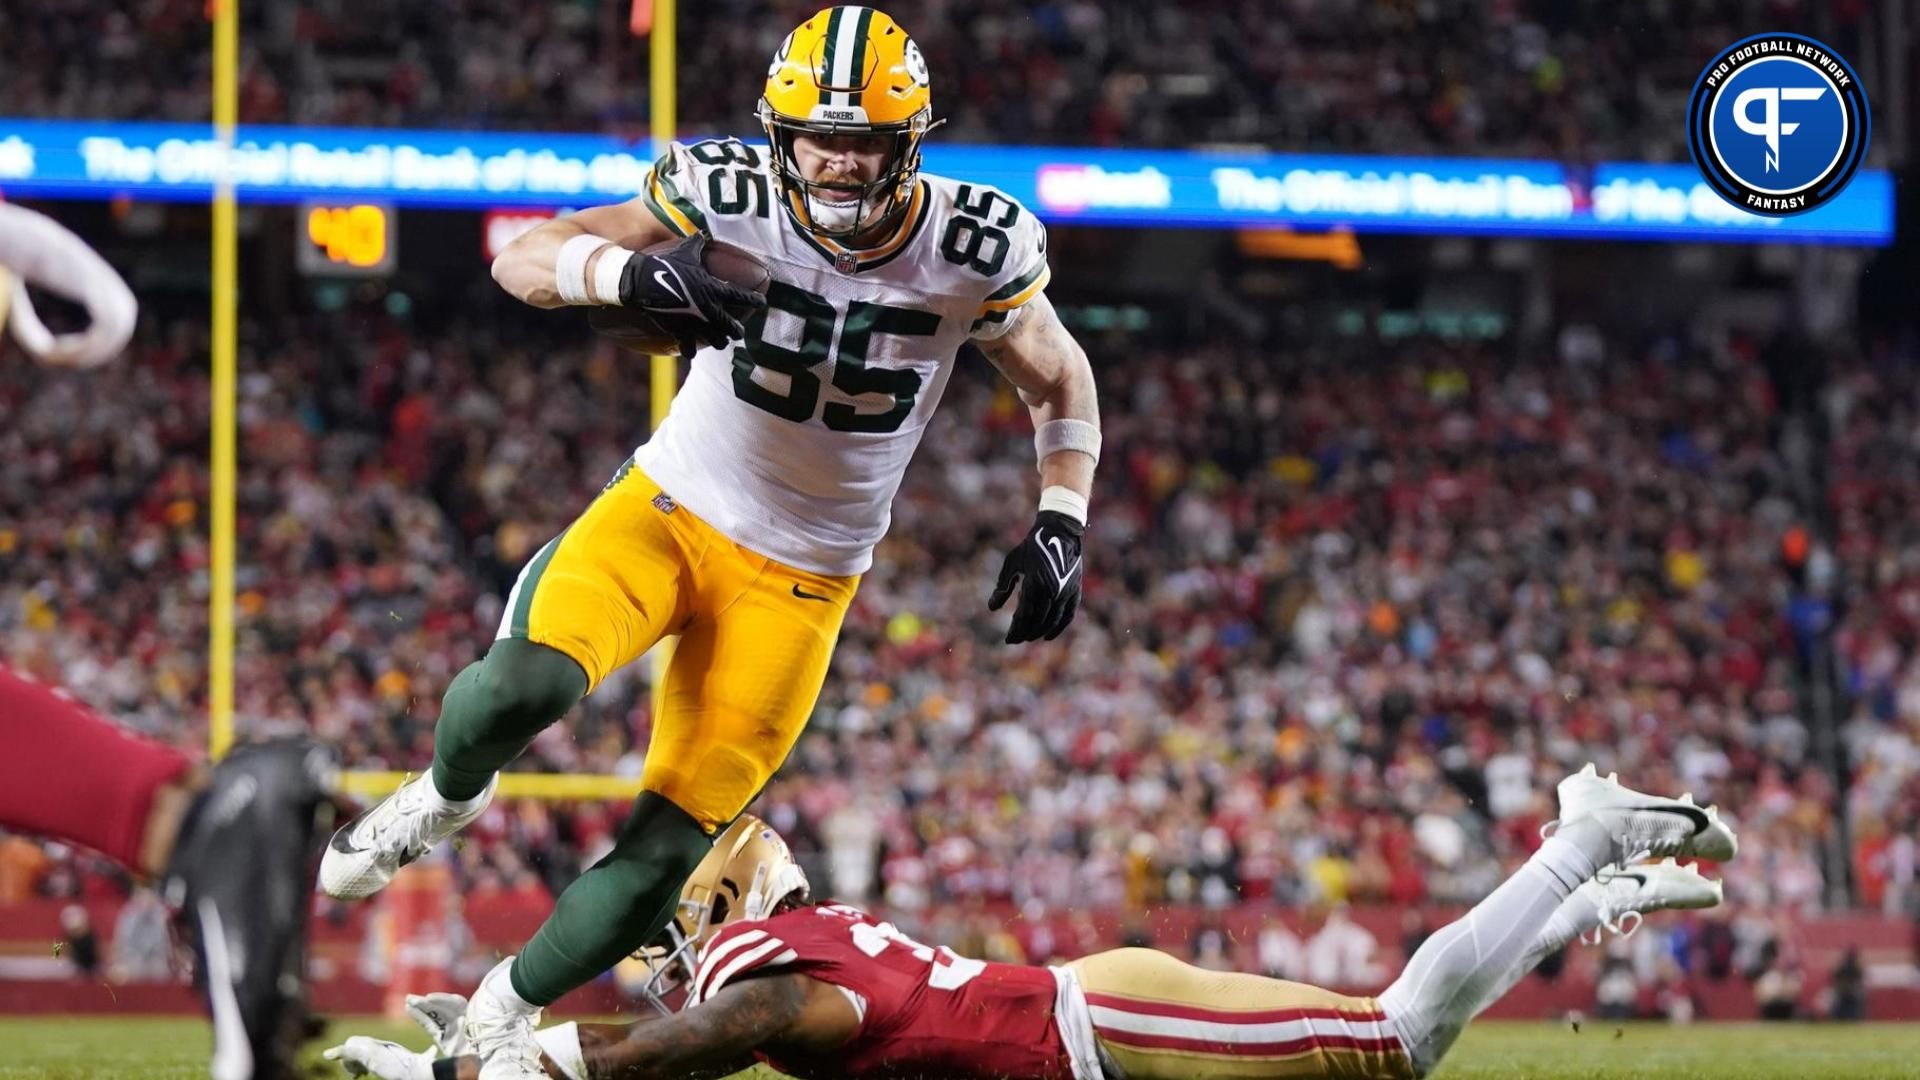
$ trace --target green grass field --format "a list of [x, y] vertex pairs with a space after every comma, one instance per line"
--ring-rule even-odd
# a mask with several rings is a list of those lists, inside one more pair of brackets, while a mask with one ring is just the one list
[[[1521, 1078], [1578, 1078], [1588, 1080], [1849, 1080], [1920, 1076], [1920, 1025], [1803, 1026], [1703, 1025], [1690, 1028], [1587, 1023], [1578, 1034], [1560, 1023], [1494, 1022], [1472, 1027], [1438, 1075], [1443, 1080], [1517, 1080]], [[204, 1077], [210, 1036], [205, 1025], [195, 1020], [95, 1017], [82, 1019], [0, 1019], [0, 1080], [93, 1080], [108, 1077], [130, 1080], [195, 1080]], [[345, 1023], [335, 1030], [392, 1038], [418, 1047], [426, 1044], [415, 1027], [373, 1020]], [[317, 1076], [342, 1075], [328, 1067]]]

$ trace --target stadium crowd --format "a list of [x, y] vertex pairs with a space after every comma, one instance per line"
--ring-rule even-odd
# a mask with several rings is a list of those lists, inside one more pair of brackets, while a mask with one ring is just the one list
[[[1225, 0], [1143, 5], [1114, 1], [904, 0], [885, 6], [921, 44], [935, 78], [937, 108], [951, 120], [941, 139], [1140, 147], [1216, 143], [1294, 150], [1684, 160], [1684, 102], [1707, 57], [1764, 22], [1771, 29], [1813, 31], [1849, 56], [1866, 56], [1880, 5], [1851, 0], [1828, 4], [1715, 2], [1632, 5], [1547, 0], [1392, 2], [1385, 0]], [[648, 113], [646, 50], [628, 35], [626, 0], [525, 5], [502, 0], [458, 0], [428, 5], [309, 0], [298, 4], [247, 5], [240, 93], [243, 121], [368, 126], [594, 130], [644, 135]], [[203, 0], [144, 0], [131, 6], [92, 0], [50, 0], [0, 15], [0, 30], [18, 61], [0, 92], [0, 115], [202, 121], [210, 114]], [[711, 133], [749, 132], [761, 75], [785, 32], [823, 4], [821, 0], [714, 0], [681, 6], [679, 109], [683, 129]]]
[[[1843, 803], [1861, 903], [1911, 911], [1920, 809], [1920, 534], [1912, 524], [1920, 461], [1911, 434], [1920, 385], [1863, 362], [1832, 385], [1835, 556], [1848, 602], [1824, 607], [1806, 573], [1781, 556], [1799, 522], [1775, 436], [1779, 408], [1755, 342], [1677, 333], [1624, 342], [1577, 324], [1516, 359], [1508, 347], [1425, 339], [1280, 353], [1220, 339], [1179, 350], [1088, 335], [1100, 362], [1108, 451], [1090, 529], [1088, 604], [1060, 643], [1009, 648], [983, 602], [1001, 551], [1025, 525], [1034, 479], [1024, 410], [982, 362], [963, 363], [895, 507], [895, 524], [853, 609], [810, 732], [755, 809], [790, 834], [826, 889], [908, 913], [937, 900], [1001, 899], [1042, 908], [1273, 899], [1294, 905], [1457, 903], [1477, 898], [1536, 843], [1557, 776], [1591, 758], [1656, 789], [1689, 789], [1740, 814], [1743, 858], [1727, 870], [1730, 901], [1769, 912], [1822, 907]], [[242, 356], [238, 704], [249, 733], [312, 731], [358, 766], [421, 769], [445, 682], [490, 640], [515, 569], [597, 491], [641, 434], [646, 390], [632, 356], [594, 345], [563, 315], [503, 318], [485, 305], [429, 333], [373, 298], [334, 312], [246, 325]], [[204, 332], [195, 320], [154, 320], [119, 368], [91, 376], [16, 369], [0, 386], [0, 454], [17, 465], [0, 473], [0, 655], [137, 727], [191, 745], [203, 731], [207, 585]], [[545, 892], [602, 851], [624, 808], [500, 802], [457, 849], [466, 891]], [[526, 762], [555, 771], [636, 774], [649, 722], [645, 665], [631, 665], [536, 743]], [[1808, 626], [1832, 609], [1854, 705], [1843, 734], [1855, 783], [1837, 800], [1798, 705], [1793, 661]], [[118, 886], [69, 853], [32, 872], [23, 890], [65, 894]]]

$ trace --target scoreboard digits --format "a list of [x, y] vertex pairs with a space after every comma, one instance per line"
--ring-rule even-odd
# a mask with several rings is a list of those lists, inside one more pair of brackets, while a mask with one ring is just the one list
[[305, 274], [335, 276], [383, 276], [391, 272], [395, 263], [396, 215], [389, 205], [371, 202], [346, 205], [320, 202], [308, 202], [301, 205], [297, 225], [300, 234], [296, 237], [300, 268]]

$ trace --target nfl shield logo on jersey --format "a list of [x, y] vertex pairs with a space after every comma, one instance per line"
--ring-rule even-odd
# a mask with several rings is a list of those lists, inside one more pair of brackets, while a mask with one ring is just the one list
[[844, 251], [837, 254], [834, 261], [835, 270], [843, 274], [853, 274], [858, 268], [858, 262], [856, 254], [850, 251]]

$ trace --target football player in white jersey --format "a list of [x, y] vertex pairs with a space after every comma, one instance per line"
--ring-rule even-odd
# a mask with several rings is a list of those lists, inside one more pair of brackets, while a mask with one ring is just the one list
[[[815, 704], [844, 613], [889, 521], [891, 501], [964, 344], [972, 340], [1017, 388], [1034, 418], [1041, 491], [1035, 524], [1005, 562], [988, 607], [1017, 596], [1008, 643], [1055, 638], [1072, 619], [1081, 594], [1081, 541], [1100, 438], [1092, 369], [1043, 293], [1049, 275], [1043, 226], [1015, 200], [992, 188], [921, 173], [921, 143], [933, 124], [927, 64], [902, 27], [872, 7], [823, 9], [788, 35], [774, 58], [758, 110], [767, 146], [726, 139], [669, 148], [635, 200], [554, 220], [519, 239], [494, 262], [495, 281], [533, 306], [616, 305], [642, 309], [700, 349], [665, 422], [573, 524], [539, 551], [520, 574], [489, 655], [457, 676], [443, 702], [432, 769], [337, 833], [322, 865], [322, 887], [339, 898], [371, 896], [402, 866], [482, 813], [500, 768], [603, 679], [668, 634], [680, 634], [645, 759], [643, 793], [612, 851], [571, 886], [529, 946], [485, 979], [466, 1021], [489, 1078], [541, 1076], [532, 1029], [541, 1007], [596, 976], [661, 929], [686, 876], [784, 761]], [[763, 301], [706, 272], [700, 251], [710, 238], [764, 257], [772, 277]]]

